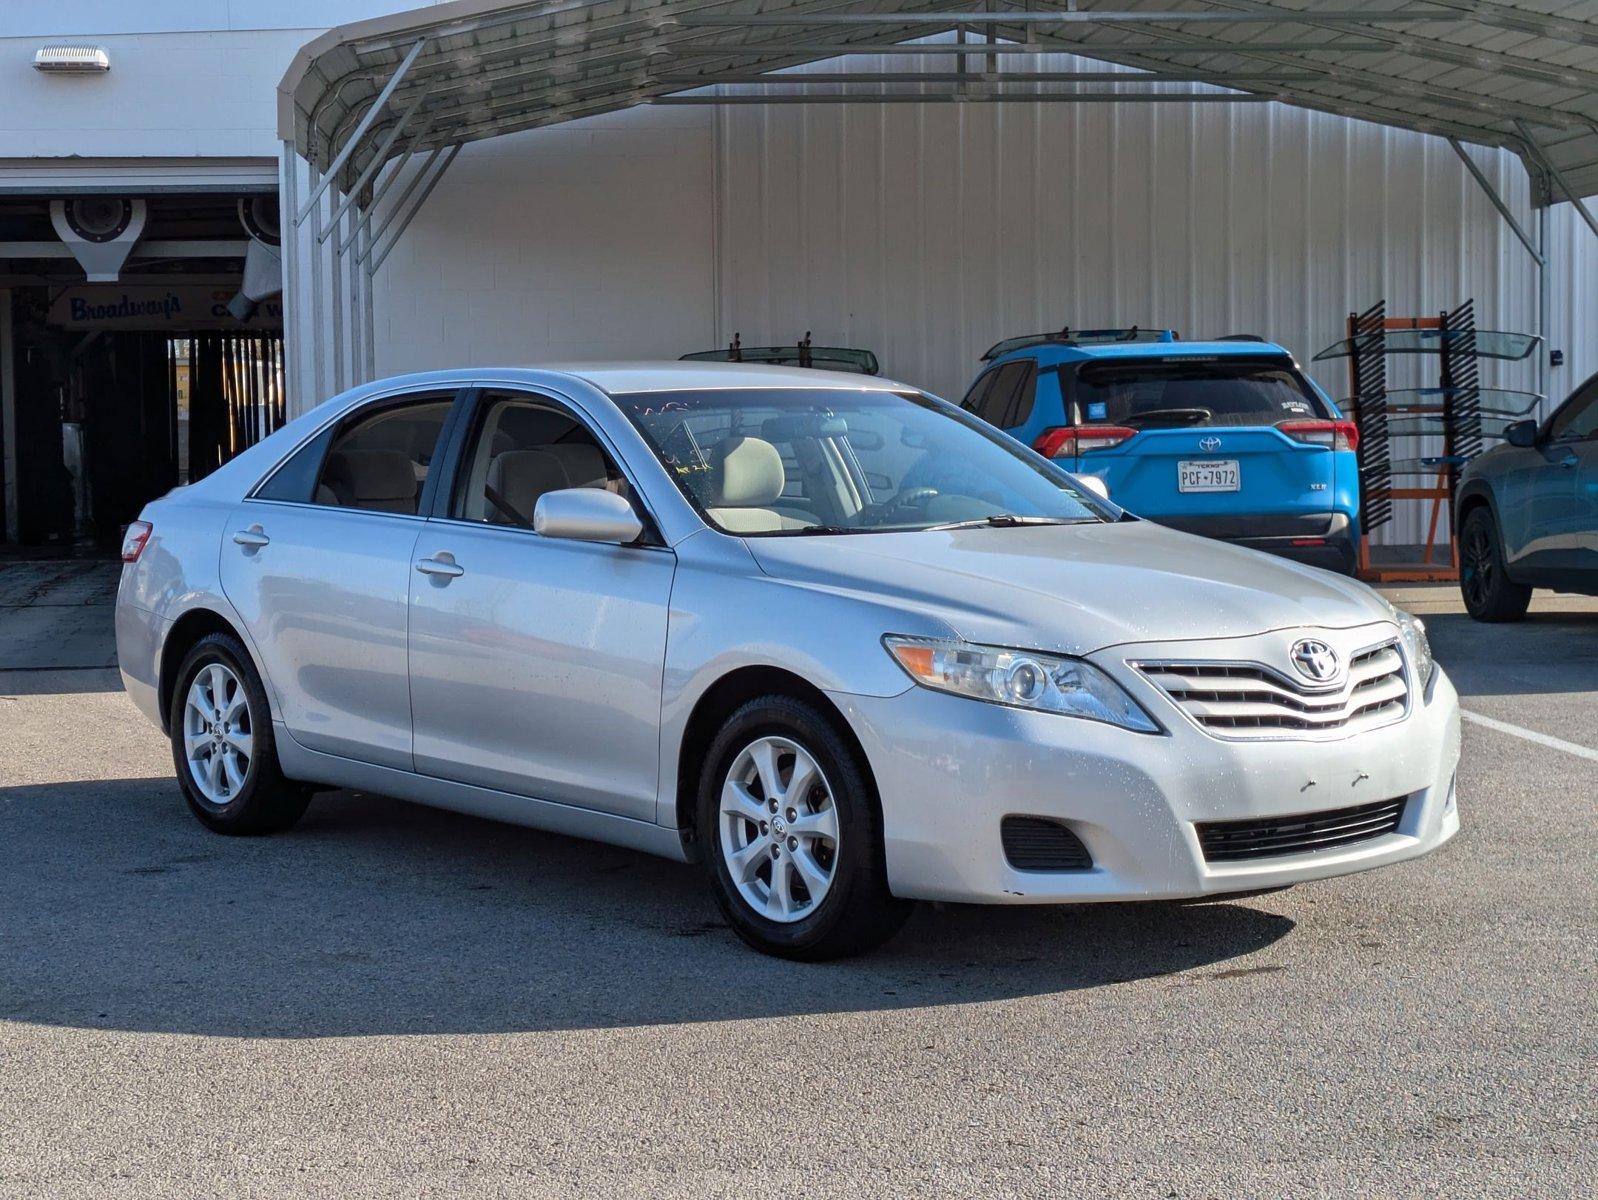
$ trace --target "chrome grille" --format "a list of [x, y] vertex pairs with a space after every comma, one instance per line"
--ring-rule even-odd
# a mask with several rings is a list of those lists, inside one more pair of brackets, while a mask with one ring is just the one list
[[1138, 662], [1136, 667], [1205, 730], [1221, 738], [1302, 737], [1329, 734], [1344, 736], [1397, 721], [1407, 712], [1409, 689], [1402, 656], [1395, 639], [1359, 652], [1352, 657], [1343, 683], [1328, 688], [1304, 686], [1284, 673], [1258, 663], [1202, 662]]

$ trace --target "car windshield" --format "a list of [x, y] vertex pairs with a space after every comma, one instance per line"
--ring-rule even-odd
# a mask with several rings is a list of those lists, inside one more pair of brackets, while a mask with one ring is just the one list
[[1212, 361], [1197, 362], [1163, 362], [1083, 366], [1076, 374], [1071, 391], [1080, 424], [1102, 424], [1136, 429], [1271, 425], [1294, 419], [1326, 419], [1331, 414], [1297, 370], [1280, 362]]
[[946, 403], [917, 394], [841, 389], [765, 389], [629, 393], [614, 399], [642, 433], [690, 501], [717, 529], [744, 536], [871, 533], [963, 525], [1098, 522], [1115, 513], [1047, 461]]

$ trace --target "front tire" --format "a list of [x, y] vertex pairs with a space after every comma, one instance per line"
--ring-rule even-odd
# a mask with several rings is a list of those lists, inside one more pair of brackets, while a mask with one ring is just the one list
[[699, 791], [698, 822], [705, 869], [718, 902], [733, 929], [750, 945], [765, 953], [796, 960], [817, 961], [863, 952], [888, 940], [901, 926], [913, 906], [892, 896], [887, 887], [879, 807], [860, 755], [816, 707], [791, 697], [771, 695], [749, 701], [730, 716], [704, 757]]
[[1514, 582], [1506, 575], [1502, 542], [1491, 510], [1484, 505], [1470, 511], [1464, 521], [1460, 539], [1461, 561], [1460, 584], [1465, 608], [1474, 619], [1485, 622], [1515, 621], [1523, 618], [1529, 606], [1532, 589]]
[[175, 769], [185, 799], [194, 815], [215, 833], [250, 835], [283, 831], [297, 822], [310, 802], [310, 790], [283, 777], [276, 754], [270, 711], [262, 683], [244, 646], [234, 636], [220, 633], [205, 636], [190, 649], [180, 668], [168, 718]]

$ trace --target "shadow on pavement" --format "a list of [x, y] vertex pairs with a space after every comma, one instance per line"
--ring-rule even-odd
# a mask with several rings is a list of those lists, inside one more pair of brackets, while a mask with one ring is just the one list
[[20, 696], [122, 692], [123, 686], [120, 675], [115, 667], [103, 668], [44, 668], [33, 670], [7, 670], [0, 667], [0, 698]]
[[121, 562], [60, 558], [47, 561], [0, 560], [0, 670], [20, 670], [102, 668], [116, 665], [113, 606], [121, 570]]
[[0, 788], [0, 1019], [75, 1027], [252, 1037], [556, 1030], [907, 1008], [1056, 993], [1219, 964], [1267, 947], [1294, 928], [1287, 918], [1241, 904], [921, 909], [898, 938], [876, 954], [840, 963], [804, 966], [766, 958], [746, 949], [723, 924], [697, 869], [613, 848], [350, 793], [323, 795], [294, 832], [270, 839], [228, 839], [204, 831], [186, 811], [171, 779], [128, 779]]
[[1424, 617], [1436, 661], [1442, 664], [1462, 696], [1524, 695], [1593, 691], [1598, 688], [1598, 613], [1532, 612], [1521, 622], [1490, 624], [1478, 622], [1463, 614], [1432, 614]]

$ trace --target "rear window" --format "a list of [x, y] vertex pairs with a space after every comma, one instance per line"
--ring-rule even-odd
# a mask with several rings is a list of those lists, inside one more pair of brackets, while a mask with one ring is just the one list
[[1329, 418], [1332, 414], [1297, 370], [1279, 362], [1242, 361], [1158, 362], [1083, 365], [1077, 372], [1070, 389], [1077, 424], [1122, 426], [1133, 429], [1272, 425], [1288, 420]]

